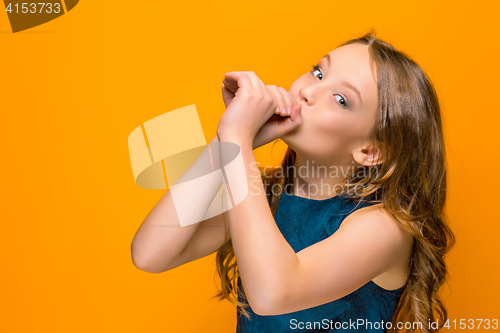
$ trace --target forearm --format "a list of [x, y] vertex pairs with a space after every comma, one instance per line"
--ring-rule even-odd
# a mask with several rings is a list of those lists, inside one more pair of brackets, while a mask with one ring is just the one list
[[[175, 187], [176, 192], [172, 192], [172, 188], [195, 177], [202, 170], [213, 170], [214, 165], [209, 156], [208, 146], [198, 158], [171, 187], [153, 208], [144, 220], [136, 233], [132, 242], [132, 254], [134, 262], [141, 266], [160, 271], [162, 267], [166, 267], [170, 261], [180, 255], [200, 226], [205, 215], [222, 183], [222, 178], [203, 183], [203, 187], [196, 187], [196, 193], [192, 193], [193, 189], [186, 187]], [[196, 194], [196, 200], [192, 202], [180, 202], [179, 199], [192, 197]], [[200, 221], [186, 225], [186, 215], [191, 221]], [[216, 135], [211, 142], [219, 142]]]
[[[229, 222], [230, 234], [241, 278], [244, 285], [246, 294], [252, 307], [266, 308], [271, 307], [282, 298], [288, 286], [287, 278], [298, 268], [299, 262], [294, 251], [284, 238], [278, 228], [269, 207], [259, 169], [254, 167], [256, 162], [251, 143], [232, 138], [225, 138], [219, 134], [219, 141], [232, 142], [240, 146], [245, 168], [240, 174], [244, 175], [249, 192], [245, 199], [236, 206], [225, 213]], [[231, 179], [229, 179], [229, 188], [231, 189]]]

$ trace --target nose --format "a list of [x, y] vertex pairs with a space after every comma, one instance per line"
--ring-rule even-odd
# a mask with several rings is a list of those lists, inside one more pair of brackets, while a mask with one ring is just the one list
[[299, 91], [299, 102], [301, 102], [305, 104], [305, 105], [312, 106], [316, 101], [317, 88], [313, 87], [316, 85], [312, 84], [314, 85], [310, 85], [302, 87]]

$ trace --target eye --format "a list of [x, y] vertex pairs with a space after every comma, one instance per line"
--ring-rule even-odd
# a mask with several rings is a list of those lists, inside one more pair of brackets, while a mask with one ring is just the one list
[[[339, 103], [343, 108], [347, 108], [348, 106], [347, 99], [342, 96], [343, 95], [337, 94], [335, 96], [340, 98], [340, 103]], [[337, 101], [339, 101], [338, 98]]]
[[[320, 75], [320, 80], [322, 79], [323, 75], [320, 68], [318, 67], [320, 66], [314, 65], [312, 66], [313, 70], [311, 72], [314, 76], [318, 78], [317, 74], [318, 75]], [[315, 72], [318, 72], [316, 75]]]
[[[323, 75], [319, 66], [313, 64], [311, 73], [320, 80], [322, 80], [323, 76]], [[340, 99], [339, 104], [344, 108], [348, 108], [349, 104], [347, 103], [347, 99], [343, 96], [339, 94], [334, 95], [341, 98]]]

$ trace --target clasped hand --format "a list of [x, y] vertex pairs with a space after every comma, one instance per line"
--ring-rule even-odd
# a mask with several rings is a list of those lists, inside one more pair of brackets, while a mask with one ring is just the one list
[[226, 72], [222, 87], [222, 94], [226, 109], [218, 124], [217, 133], [221, 141], [232, 141], [250, 143], [254, 149], [273, 141], [288, 133], [302, 124], [301, 106], [286, 89], [272, 85], [265, 85], [254, 72], [241, 72]]

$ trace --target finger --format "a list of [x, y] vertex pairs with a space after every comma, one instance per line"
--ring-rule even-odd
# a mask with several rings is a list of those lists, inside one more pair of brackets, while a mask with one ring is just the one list
[[290, 117], [279, 119], [277, 123], [278, 127], [279, 136], [280, 138], [284, 135], [290, 132], [301, 125], [302, 125], [303, 122], [301, 112], [301, 106], [302, 105], [298, 104], [292, 108], [292, 116]]
[[280, 114], [282, 116], [286, 116], [288, 115], [286, 111], [286, 101], [283, 95], [279, 90], [277, 86], [273, 85], [267, 85], [266, 88], [267, 90], [272, 96], [276, 101], [278, 105], [275, 112], [276, 114]]
[[252, 83], [253, 87], [256, 88], [260, 87], [261, 88], [266, 89], [266, 87], [265, 85], [255, 73], [251, 71], [246, 71], [242, 73], [244, 73], [247, 74]]
[[236, 93], [236, 91], [240, 89], [240, 88], [253, 89], [253, 87], [252, 83], [249, 78], [245, 73], [239, 72], [227, 72], [229, 73], [225, 73], [225, 78], [229, 84], [231, 84], [234, 89], [234, 85], [236, 85], [237, 89], [233, 91]]
[[257, 84], [253, 82], [248, 74], [250, 72], [242, 71], [233, 71], [235, 72], [230, 72], [225, 74], [225, 78], [226, 78], [237, 84], [238, 88], [242, 87], [241, 83], [246, 83], [246, 88], [250, 89], [254, 89], [260, 85], [255, 85]]
[[284, 98], [286, 102], [287, 114], [290, 115], [291, 115], [291, 110], [293, 106], [297, 104], [297, 103], [293, 97], [287, 90], [282, 87], [280, 87], [278, 88], [284, 97]]
[[222, 87], [222, 92], [223, 100], [226, 106], [228, 106], [232, 99], [233, 97], [234, 99], [234, 93], [227, 88], [223, 82]]
[[237, 80], [235, 76], [234, 75], [230, 75], [231, 72], [229, 72], [224, 74], [225, 77], [223, 78], [222, 82], [226, 88], [227, 89], [233, 93], [234, 93], [237, 91], [238, 87]]
[[277, 103], [277, 107], [274, 114], [278, 114], [282, 116], [286, 116], [285, 108], [285, 101], [283, 97], [279, 91], [276, 86], [270, 85], [265, 87], [267, 90], [275, 100]]

